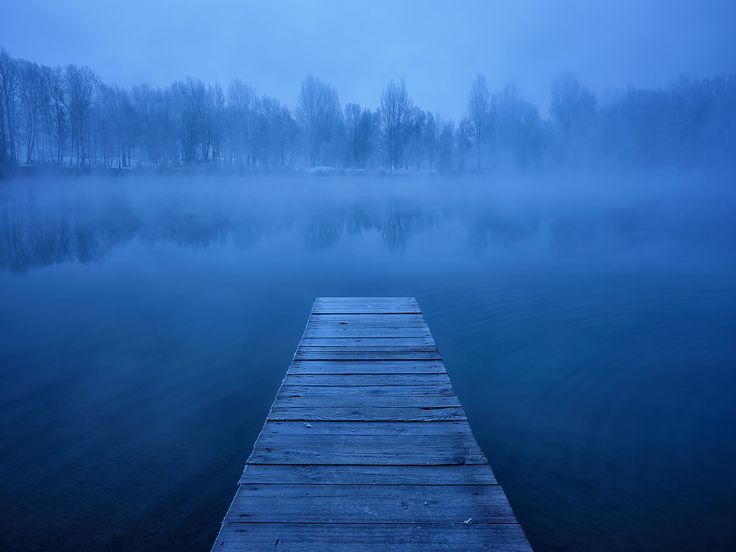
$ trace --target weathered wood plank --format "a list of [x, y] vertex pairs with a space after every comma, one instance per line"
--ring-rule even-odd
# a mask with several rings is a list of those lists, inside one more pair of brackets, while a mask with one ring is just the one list
[[360, 314], [383, 313], [419, 313], [421, 312], [416, 301], [411, 298], [333, 298], [335, 299], [318, 298], [315, 302], [313, 308], [313, 314], [334, 313], [353, 313]]
[[324, 421], [307, 424], [297, 422], [275, 421], [269, 421], [263, 426], [261, 434], [270, 435], [357, 435], [376, 435], [400, 437], [406, 435], [423, 435], [427, 436], [442, 435], [462, 435], [468, 438], [472, 438], [472, 433], [468, 424], [464, 422], [451, 421], [418, 423], [410, 422], [373, 422], [353, 423]]
[[422, 315], [417, 313], [407, 314], [353, 314], [323, 313], [321, 314], [313, 314], [310, 318], [309, 324], [318, 327], [332, 326], [333, 327], [349, 326], [364, 327], [392, 327], [399, 326], [428, 328], [424, 320]]
[[483, 464], [402, 466], [390, 465], [294, 465], [272, 464], [247, 464], [239, 483], [264, 484], [341, 484], [364, 485], [386, 484], [391, 485], [451, 485], [464, 484], [487, 485], [498, 484], [489, 466]]
[[[386, 393], [374, 396], [357, 393], [350, 393], [346, 391], [362, 389], [347, 387], [342, 388], [332, 387], [323, 388], [316, 386], [307, 386], [295, 391], [283, 388], [274, 403], [273, 408], [314, 407], [357, 408], [388, 408], [417, 407], [422, 408], [455, 407], [461, 406], [458, 398], [453, 394], [444, 394], [440, 391], [441, 387], [437, 386], [438, 392], [430, 394], [412, 394]], [[404, 389], [409, 390], [414, 388], [410, 386], [383, 386], [384, 390]], [[332, 390], [340, 389], [340, 393], [318, 393], [321, 389]]]
[[426, 328], [418, 326], [360, 326], [348, 325], [337, 327], [330, 325], [309, 325], [304, 333], [304, 338], [340, 338], [344, 337], [357, 338], [378, 338], [431, 337], [431, 332]]
[[[428, 353], [437, 354], [437, 348], [433, 345], [376, 345], [363, 344], [359, 345], [348, 345], [343, 347], [339, 347], [335, 345], [327, 345], [323, 346], [317, 345], [300, 345], [297, 349], [297, 353], [317, 353], [324, 354], [332, 352], [342, 354], [353, 353], [376, 353], [377, 355], [395, 353]], [[376, 360], [382, 359], [378, 356]]]
[[508, 523], [516, 521], [507, 499], [499, 486], [477, 485], [455, 485], [451, 486], [373, 485], [368, 486], [340, 485], [294, 485], [284, 486], [244, 484], [240, 486], [233, 501], [233, 507], [226, 517], [226, 521], [238, 521], [280, 523], [310, 522], [317, 523], [427, 523], [440, 520], [448, 522], [461, 523], [469, 518], [475, 523]]
[[319, 297], [315, 299], [314, 305], [315, 307], [327, 305], [359, 305], [368, 307], [377, 305], [384, 306], [410, 306], [418, 309], [418, 303], [414, 297], [398, 296], [393, 297], [387, 296], [369, 296], [363, 297], [353, 296], [335, 297]]
[[426, 421], [467, 420], [465, 412], [459, 407], [393, 407], [383, 408], [370, 406], [364, 407], [282, 407], [274, 406], [269, 413], [267, 419], [285, 421], [411, 421], [422, 422]]
[[276, 423], [269, 421], [265, 425], [255, 444], [249, 463], [316, 464], [371, 464], [406, 465], [478, 464], [487, 462], [466, 423], [355, 423], [318, 422], [308, 423]]
[[308, 396], [302, 395], [292, 395], [288, 396], [280, 396], [274, 403], [273, 408], [343, 408], [358, 409], [373, 408], [377, 409], [398, 408], [435, 408], [460, 407], [460, 400], [455, 396], [436, 396], [432, 397], [404, 395], [369, 397], [361, 395], [343, 397], [334, 395], [328, 397], [317, 395]]
[[460, 401], [450, 386], [445, 385], [415, 386], [304, 386], [283, 384], [273, 404], [275, 408], [300, 407], [455, 407], [461, 406]]
[[457, 402], [457, 398], [451, 385], [400, 386], [378, 385], [354, 386], [344, 385], [339, 387], [335, 386], [307, 386], [295, 385], [287, 378], [277, 396], [277, 400], [291, 398], [313, 398], [325, 400], [335, 399], [339, 402], [356, 399], [372, 401], [382, 398], [391, 398], [395, 397], [401, 400], [405, 397], [419, 397], [433, 400], [438, 397], [445, 398], [450, 398]]
[[412, 386], [445, 385], [450, 385], [449, 376], [445, 373], [390, 374], [304, 374], [289, 373], [284, 381], [284, 385], [328, 386], [335, 387], [358, 386]]
[[378, 550], [399, 550], [403, 552], [439, 552], [476, 550], [502, 552], [531, 552], [530, 548], [523, 532], [518, 524], [444, 523], [385, 524], [375, 523], [360, 524], [312, 523], [248, 523], [226, 522], [212, 550], [221, 550], [251, 552], [286, 550], [290, 552], [374, 552]]
[[446, 369], [443, 363], [438, 360], [381, 361], [379, 362], [367, 360], [361, 361], [350, 360], [346, 361], [337, 360], [325, 361], [308, 360], [304, 361], [296, 360], [291, 364], [287, 374], [331, 374], [335, 375], [346, 374], [418, 374], [437, 373], [446, 374]]
[[334, 306], [316, 307], [312, 314], [316, 316], [327, 314], [351, 314], [368, 315], [375, 314], [379, 315], [398, 314], [420, 314], [419, 310], [411, 307], [393, 306], [385, 306], [363, 307], [359, 305], [353, 306], [347, 305], [342, 307], [338, 306]]
[[327, 313], [332, 313], [341, 314], [345, 312], [352, 314], [373, 314], [377, 312], [384, 314], [396, 314], [417, 313], [421, 312], [416, 302], [361, 302], [357, 301], [353, 302], [320, 302], [318, 301], [314, 304], [312, 314]]
[[369, 435], [289, 435], [288, 441], [280, 435], [260, 435], [248, 460], [249, 464], [378, 465], [443, 465], [486, 464], [487, 460], [473, 438], [459, 435], [433, 436], [429, 435], [405, 436], [398, 440], [395, 436]]
[[304, 349], [300, 348], [293, 359], [298, 360], [374, 360], [379, 361], [402, 360], [441, 360], [441, 357], [437, 351], [423, 351], [414, 349], [390, 351], [382, 350], [337, 350], [328, 348], [324, 351]]
[[301, 340], [300, 348], [309, 347], [321, 347], [342, 348], [359, 349], [365, 347], [373, 349], [385, 349], [392, 350], [395, 348], [412, 348], [416, 347], [420, 348], [429, 347], [436, 349], [434, 340], [430, 337], [319, 337], [315, 338], [311, 337], [306, 337]]

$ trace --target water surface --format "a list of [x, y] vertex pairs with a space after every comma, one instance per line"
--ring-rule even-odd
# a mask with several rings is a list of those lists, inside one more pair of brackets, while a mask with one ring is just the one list
[[420, 303], [475, 432], [533, 545], [539, 550], [736, 550], [736, 400], [736, 195], [729, 179], [708, 174], [639, 176], [458, 179], [151, 178], [20, 180], [0, 186], [0, 547], [4, 550], [207, 550], [213, 541], [243, 466], [300, 337], [315, 295], [413, 295]]

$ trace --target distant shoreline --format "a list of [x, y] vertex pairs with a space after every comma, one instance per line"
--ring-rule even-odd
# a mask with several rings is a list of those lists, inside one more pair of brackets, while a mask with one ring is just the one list
[[[86, 167], [43, 165], [18, 165], [4, 174], [0, 173], [0, 180], [9, 180], [18, 178], [54, 176], [122, 176], [157, 175], [168, 176], [175, 175], [198, 176], [293, 176], [316, 177], [372, 177], [389, 178], [450, 176], [434, 170], [387, 170], [382, 168], [370, 169], [341, 168], [337, 167], [315, 167], [299, 169], [288, 167], [279, 168], [275, 167], [259, 168], [236, 167], [210, 164], [206, 165], [175, 167]], [[464, 173], [451, 173], [458, 175], [474, 175], [489, 174], [468, 171]]]

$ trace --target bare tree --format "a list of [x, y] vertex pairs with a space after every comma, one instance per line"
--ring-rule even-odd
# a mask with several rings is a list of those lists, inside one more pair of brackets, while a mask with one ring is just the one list
[[149, 161], [159, 166], [165, 166], [177, 158], [176, 132], [173, 117], [173, 101], [170, 89], [163, 90], [144, 85], [133, 87], [131, 91], [131, 100], [138, 118], [140, 136], [139, 141]]
[[312, 167], [325, 161], [323, 149], [326, 144], [334, 140], [342, 123], [339, 101], [336, 90], [331, 86], [310, 75], [302, 82], [297, 105], [297, 118], [304, 131], [308, 146], [309, 162]]
[[34, 149], [36, 145], [40, 114], [44, 106], [45, 99], [44, 95], [45, 91], [43, 76], [40, 68], [37, 64], [24, 60], [18, 60], [17, 69], [19, 89], [25, 125], [26, 164], [32, 164]]
[[433, 169], [437, 169], [439, 135], [440, 133], [440, 119], [439, 115], [434, 115], [428, 112], [422, 129], [422, 135], [423, 149], [426, 162], [429, 168]]
[[403, 78], [399, 83], [391, 80], [381, 95], [381, 115], [384, 138], [390, 167], [393, 171], [401, 165], [404, 134], [412, 106], [412, 102], [407, 93]]
[[562, 73], [553, 80], [550, 112], [557, 127], [565, 134], [575, 131], [581, 131], [592, 122], [595, 113], [596, 99], [591, 91], [579, 83], [577, 77], [570, 73]]
[[0, 118], [3, 122], [2, 126], [3, 148], [12, 162], [17, 162], [15, 130], [15, 123], [17, 78], [16, 63], [14, 59], [10, 57], [4, 49], [0, 49], [0, 93], [2, 96], [2, 110], [0, 113]]
[[482, 152], [488, 131], [487, 129], [490, 122], [490, 95], [485, 77], [481, 74], [478, 74], [472, 83], [468, 99], [468, 113], [467, 117], [470, 124], [476, 152], [477, 156], [477, 168], [482, 169]]
[[518, 96], [515, 86], [507, 85], [502, 91], [493, 95], [491, 101], [492, 126], [494, 134], [494, 152], [498, 163], [523, 168], [540, 159], [543, 139], [543, 126], [537, 108], [532, 104]]
[[228, 106], [228, 116], [226, 122], [226, 131], [230, 145], [231, 153], [234, 157], [236, 165], [244, 164], [252, 167], [254, 160], [253, 146], [255, 107], [257, 97], [253, 87], [238, 79], [230, 83], [227, 96]]
[[371, 154], [377, 126], [374, 115], [370, 110], [363, 108], [357, 104], [350, 103], [345, 105], [346, 151], [346, 165], [361, 168], [365, 167]]
[[89, 130], [90, 120], [92, 114], [95, 89], [98, 83], [98, 78], [90, 68], [85, 66], [78, 67], [74, 65], [67, 65], [66, 70], [66, 84], [69, 101], [69, 115], [72, 145], [72, 155], [76, 154], [77, 165], [82, 165], [88, 161]]
[[50, 110], [54, 126], [54, 132], [56, 139], [56, 163], [60, 165], [63, 163], [63, 149], [68, 109], [67, 98], [64, 85], [64, 75], [62, 70], [58, 67], [54, 68], [44, 67], [43, 70], [46, 93], [49, 99]]
[[450, 120], [443, 122], [438, 120], [438, 129], [440, 129], [437, 141], [438, 155], [437, 166], [440, 171], [445, 172], [451, 172], [455, 169], [456, 155], [456, 147], [455, 134], [456, 130], [454, 121]]
[[284, 166], [289, 152], [298, 132], [297, 125], [287, 108], [274, 98], [263, 96], [258, 100], [258, 131], [259, 157], [263, 166]]
[[172, 93], [176, 111], [178, 115], [178, 127], [184, 163], [196, 162], [199, 158], [205, 159], [207, 155], [207, 90], [205, 85], [201, 80], [189, 78], [184, 82], [175, 82], [172, 86]]
[[139, 128], [138, 113], [134, 106], [128, 89], [113, 85], [103, 85], [99, 86], [95, 121], [97, 129], [96, 144], [102, 155], [105, 166], [130, 167], [133, 151]]
[[218, 163], [220, 160], [224, 131], [224, 125], [226, 97], [222, 88], [217, 82], [213, 85], [208, 87], [206, 127], [207, 141], [207, 149], [211, 151], [212, 155], [212, 161]]

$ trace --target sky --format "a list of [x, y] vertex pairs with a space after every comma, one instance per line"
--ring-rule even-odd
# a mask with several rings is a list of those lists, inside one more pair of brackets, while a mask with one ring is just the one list
[[608, 0], [410, 1], [261, 0], [0, 0], [0, 45], [13, 55], [49, 65], [88, 64], [106, 81], [127, 85], [145, 82], [162, 86], [191, 75], [224, 84], [237, 77], [251, 83], [259, 93], [267, 93], [294, 107], [301, 80], [310, 73], [336, 86], [341, 102], [356, 102], [375, 109], [382, 89], [389, 80], [404, 78], [410, 95], [421, 108], [458, 118], [465, 110], [469, 85], [476, 73], [484, 73], [493, 91], [513, 82], [521, 94], [546, 112], [552, 78], [561, 71], [571, 71], [602, 97], [628, 86], [654, 86], [664, 84], [684, 74], [703, 77], [736, 71], [736, 2], [732, 0]]

